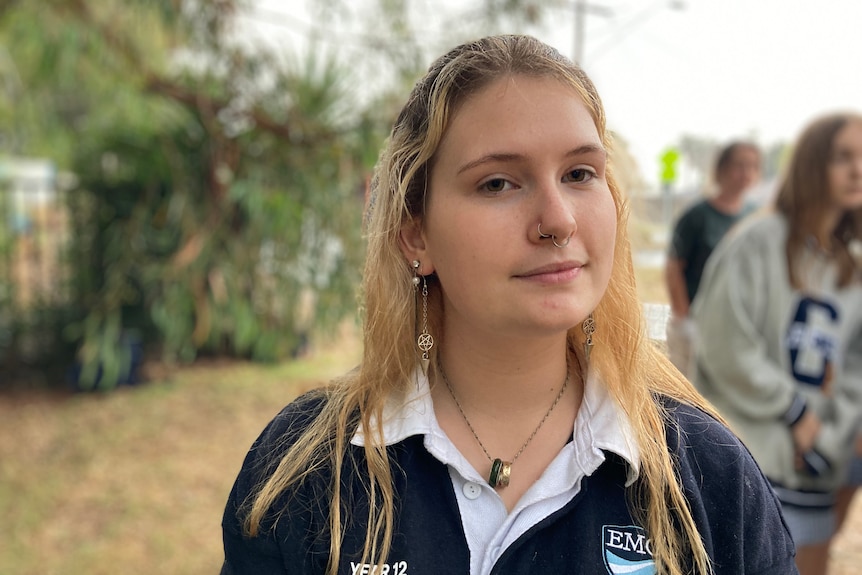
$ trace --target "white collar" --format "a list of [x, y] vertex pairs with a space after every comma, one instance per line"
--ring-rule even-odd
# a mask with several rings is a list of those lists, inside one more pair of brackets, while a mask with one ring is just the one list
[[[629, 420], [619, 404], [610, 395], [601, 378], [591, 372], [586, 381], [583, 400], [574, 423], [573, 436], [577, 454], [591, 454], [598, 450], [606, 450], [621, 456], [628, 464], [627, 485], [631, 485], [639, 474], [639, 449]], [[385, 445], [392, 445], [414, 435], [445, 435], [437, 422], [431, 397], [428, 377], [418, 368], [407, 393], [403, 400], [391, 396], [385, 405], [383, 430]], [[355, 445], [364, 446], [364, 435], [361, 424], [350, 442]]]

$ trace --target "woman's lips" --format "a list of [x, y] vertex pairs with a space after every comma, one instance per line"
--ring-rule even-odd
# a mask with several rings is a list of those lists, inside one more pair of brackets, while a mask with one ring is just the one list
[[531, 269], [523, 273], [519, 273], [514, 277], [545, 283], [560, 283], [568, 281], [577, 277], [584, 265], [581, 262], [571, 261], [569, 262], [555, 263]]

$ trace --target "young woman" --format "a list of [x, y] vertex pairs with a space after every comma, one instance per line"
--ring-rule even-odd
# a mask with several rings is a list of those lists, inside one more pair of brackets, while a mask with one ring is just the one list
[[775, 211], [743, 224], [729, 235], [710, 258], [693, 310], [702, 346], [698, 356], [697, 385], [739, 432], [777, 492], [798, 549], [797, 561], [801, 574], [825, 574], [829, 543], [835, 530], [836, 516], [844, 517], [853, 488], [839, 489], [846, 480], [862, 409], [862, 242], [862, 116], [842, 113], [817, 119], [802, 133], [777, 194]]
[[696, 294], [707, 260], [722, 238], [734, 224], [753, 211], [755, 205], [745, 202], [745, 195], [760, 177], [761, 155], [759, 150], [752, 142], [734, 141], [722, 148], [717, 157], [714, 177], [717, 188], [715, 195], [697, 202], [687, 209], [674, 226], [665, 272], [665, 276], [671, 309], [671, 317], [667, 327], [667, 341], [669, 356], [676, 367], [689, 378], [693, 377], [694, 369], [696, 337], [693, 322], [689, 315], [690, 306]]
[[793, 546], [775, 499], [752, 457], [645, 336], [626, 233], [627, 206], [606, 162], [610, 144], [599, 96], [583, 72], [553, 49], [530, 37], [500, 35], [459, 46], [436, 61], [410, 94], [380, 158], [366, 217], [369, 244], [364, 277], [364, 356], [361, 365], [328, 388], [300, 398], [278, 415], [252, 447], [230, 496], [224, 516], [225, 573], [403, 574], [458, 573], [639, 573], [793, 573]]

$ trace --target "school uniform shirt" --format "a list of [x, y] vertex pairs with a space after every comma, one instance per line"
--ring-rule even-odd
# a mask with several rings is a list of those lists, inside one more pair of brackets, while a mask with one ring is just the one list
[[[638, 476], [639, 456], [626, 417], [598, 378], [589, 377], [571, 440], [509, 514], [498, 495], [455, 448], [436, 421], [426, 378], [417, 372], [416, 385], [406, 399], [390, 402], [384, 411], [384, 436], [392, 463], [397, 519], [391, 552], [380, 569], [361, 562], [368, 509], [362, 429], [353, 436], [344, 465], [341, 489], [345, 504], [344, 533], [338, 572], [345, 575], [516, 574], [565, 573], [591, 575], [656, 573], [649, 536], [634, 518], [630, 505]], [[772, 492], [747, 450], [724, 426], [697, 409], [667, 401], [671, 416], [666, 433], [693, 515], [717, 574], [748, 573], [783, 575], [797, 573], [793, 559], [793, 545]], [[311, 393], [288, 406], [270, 424], [250, 450], [228, 500], [223, 521], [225, 560], [221, 574], [324, 574], [330, 552], [327, 534], [329, 473], [324, 469], [281, 496], [274, 507], [284, 512], [266, 521], [259, 536], [249, 539], [242, 534], [240, 506], [289, 445], [322, 408], [322, 395]]]
[[[835, 491], [844, 481], [862, 409], [862, 289], [858, 280], [843, 289], [837, 286], [837, 267], [813, 245], [807, 246], [800, 260], [800, 280], [806, 287], [801, 291], [790, 286], [786, 252], [787, 222], [780, 214], [770, 214], [745, 221], [724, 239], [709, 261], [692, 309], [700, 343], [697, 358], [696, 386], [729, 421], [751, 451], [784, 504], [814, 508], [831, 506]], [[791, 426], [810, 408], [823, 423], [813, 451], [805, 456], [805, 469], [796, 469]]]

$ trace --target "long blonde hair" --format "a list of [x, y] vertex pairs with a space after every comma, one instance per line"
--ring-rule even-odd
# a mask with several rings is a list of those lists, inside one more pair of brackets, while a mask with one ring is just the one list
[[[348, 443], [358, 423], [365, 431], [365, 453], [369, 506], [363, 561], [385, 562], [393, 535], [395, 497], [381, 423], [384, 404], [391, 395], [403, 394], [412, 381], [419, 360], [415, 347], [415, 308], [411, 269], [398, 247], [398, 235], [403, 223], [423, 213], [431, 163], [456, 107], [496, 79], [506, 75], [552, 77], [573, 88], [589, 110], [605, 146], [611, 146], [603, 108], [595, 88], [583, 71], [550, 47], [529, 36], [494, 36], [459, 46], [436, 61], [412, 91], [393, 128], [377, 166], [366, 216], [368, 250], [364, 272], [364, 354], [361, 366], [329, 387], [322, 412], [285, 454], [277, 468], [253, 498], [246, 524], [249, 534], [256, 535], [278, 497], [324, 466], [331, 474], [329, 507], [330, 553], [328, 574], [337, 573], [342, 533], [341, 475]], [[716, 415], [645, 335], [645, 326], [635, 284], [630, 245], [627, 235], [628, 204], [611, 173], [607, 180], [616, 205], [618, 221], [614, 265], [607, 291], [593, 314], [598, 327], [590, 360], [632, 422], [641, 455], [640, 477], [630, 503], [649, 534], [659, 573], [682, 575], [690, 562], [700, 574], [711, 573], [708, 558], [677, 477], [665, 433], [669, 419], [658, 396], [665, 396], [702, 408]], [[428, 317], [438, 321], [429, 328], [436, 338], [440, 333], [442, 309], [439, 284], [431, 282]], [[581, 351], [583, 337], [579, 326], [569, 330], [570, 348]], [[579, 364], [584, 362], [583, 352], [575, 351]]]

